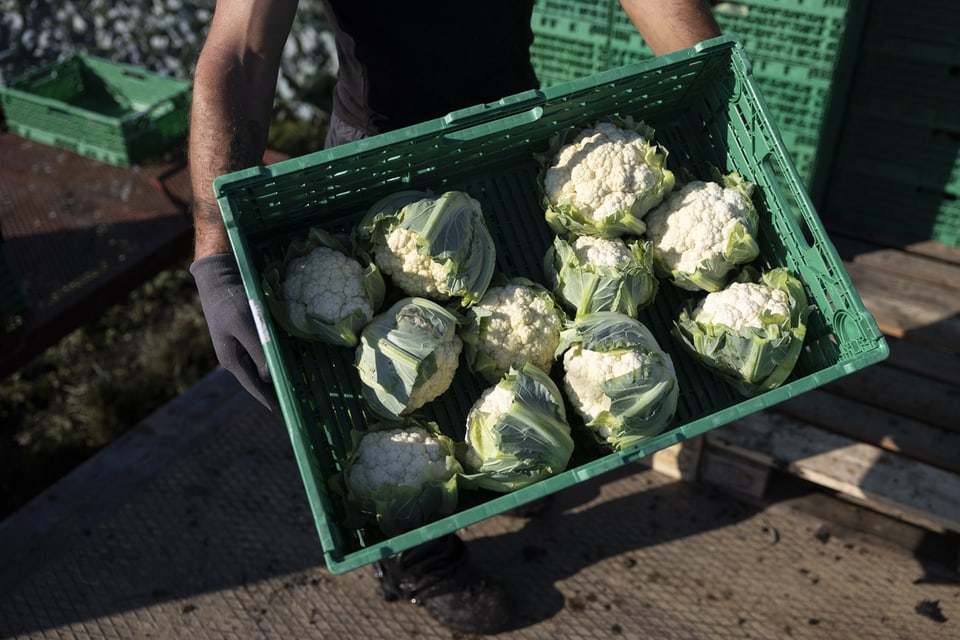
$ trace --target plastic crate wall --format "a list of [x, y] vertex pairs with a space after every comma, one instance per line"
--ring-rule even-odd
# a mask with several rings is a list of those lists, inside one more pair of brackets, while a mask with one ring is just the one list
[[[757, 99], [756, 84], [739, 42], [722, 37], [703, 46], [554, 87], [472, 107], [433, 121], [276, 164], [221, 177], [214, 185], [252, 308], [266, 310], [259, 276], [266, 264], [281, 258], [290, 241], [303, 236], [314, 224], [333, 232], [349, 232], [373, 201], [401, 189], [464, 190], [480, 201], [497, 248], [497, 267], [506, 277], [523, 276], [542, 281], [543, 256], [554, 235], [546, 223], [538, 182], [541, 167], [535, 158], [559, 131], [581, 127], [609, 114], [630, 115], [653, 125], [674, 169], [707, 176], [711, 166], [738, 171], [756, 185], [755, 200], [761, 219], [759, 264], [789, 266], [808, 286], [816, 310], [809, 319], [804, 350], [792, 377], [783, 387], [746, 399], [679, 350], [670, 337], [672, 322], [691, 295], [665, 285], [640, 317], [674, 359], [681, 389], [695, 389], [696, 393], [682, 393], [674, 425], [666, 432], [627, 450], [614, 453], [579, 444], [566, 471], [509, 494], [463, 491], [458, 512], [390, 539], [370, 527], [353, 531], [343, 526], [343, 499], [328, 489], [328, 479], [340, 470], [351, 441], [351, 431], [373, 418], [364, 405], [352, 350], [296, 340], [263, 315], [264, 347], [329, 569], [339, 574], [495, 515], [610, 470], [822, 384], [886, 357], [886, 345], [875, 323], [863, 307], [812, 206], [765, 105]], [[463, 441], [466, 413], [487, 386], [461, 366], [450, 389], [423, 409], [423, 417], [434, 420], [455, 440]]]
[[27, 72], [0, 88], [0, 98], [8, 127], [14, 133], [47, 144], [63, 148], [112, 164], [127, 166], [162, 151], [185, 138], [188, 124], [191, 82], [157, 75], [134, 66], [82, 54], [76, 54], [56, 63]]
[[934, 240], [960, 247], [960, 37], [960, 13], [952, 0], [920, 0], [907, 6], [891, 0], [873, 0], [863, 32], [863, 38], [836, 154], [835, 165], [826, 193], [824, 218], [872, 231], [901, 236], [909, 240]]
[[[749, 54], [759, 86], [815, 204], [821, 204], [826, 176], [830, 169], [849, 77], [857, 53], [856, 43], [869, 0], [744, 0], [740, 2], [714, 3], [713, 12], [723, 32], [739, 36]], [[590, 6], [598, 14], [609, 8], [610, 23], [605, 54], [594, 72], [651, 58], [653, 54], [616, 0], [569, 0], [564, 4]], [[545, 70], [542, 81], [547, 84], [568, 80], [583, 74], [581, 67], [570, 66], [566, 78], [547, 66], [548, 61], [533, 51], [535, 68]], [[534, 23], [535, 38], [542, 40], [541, 47], [547, 47], [557, 36]], [[537, 2], [534, 16], [542, 16], [558, 10], [556, 5]], [[562, 11], [568, 14], [573, 10], [566, 6]]]

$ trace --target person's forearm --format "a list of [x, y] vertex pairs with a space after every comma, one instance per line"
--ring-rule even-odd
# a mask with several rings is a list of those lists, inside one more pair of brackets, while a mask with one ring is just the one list
[[194, 78], [188, 155], [193, 196], [193, 214], [195, 234], [194, 250], [195, 258], [229, 252], [231, 248], [213, 189], [213, 179], [223, 174], [259, 164], [262, 160], [271, 116], [280, 56], [296, 7], [296, 0], [223, 0], [218, 3], [211, 30], [197, 62]]
[[239, 97], [248, 95], [249, 79], [244, 78], [244, 71], [237, 63], [208, 52], [198, 62], [195, 79], [189, 148], [190, 175], [193, 192], [193, 212], [195, 232], [195, 257], [228, 252], [230, 246], [212, 186], [216, 176], [257, 164], [262, 156], [269, 122], [269, 109], [265, 116], [263, 107], [252, 105], [248, 99]]
[[654, 54], [660, 55], [695, 45], [699, 42], [720, 35], [719, 27], [706, 0], [620, 0], [621, 5]]

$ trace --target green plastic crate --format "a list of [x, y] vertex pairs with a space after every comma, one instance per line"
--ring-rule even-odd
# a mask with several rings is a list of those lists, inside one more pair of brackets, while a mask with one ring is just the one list
[[[415, 126], [264, 167], [250, 169], [218, 178], [213, 184], [251, 305], [259, 319], [266, 354], [328, 567], [334, 573], [346, 572], [607, 472], [885, 359], [888, 348], [872, 317], [865, 310], [819, 220], [763, 102], [741, 44], [725, 36], [691, 49], [551, 88], [509, 96], [496, 103], [475, 106]], [[506, 276], [523, 275], [543, 282], [542, 257], [554, 237], [544, 219], [535, 154], [545, 152], [553, 134], [613, 114], [643, 119], [656, 128], [658, 141], [668, 147], [671, 167], [706, 175], [710, 165], [738, 171], [757, 185], [755, 200], [762, 219], [760, 266], [787, 265], [805, 281], [816, 309], [810, 318], [805, 348], [792, 377], [781, 388], [747, 399], [685, 355], [668, 333], [688, 294], [665, 284], [641, 318], [673, 356], [682, 390], [675, 423], [666, 433], [614, 454], [580, 443], [567, 471], [510, 494], [462, 490], [461, 507], [455, 514], [390, 539], [371, 529], [353, 531], [340, 525], [345, 505], [327, 487], [327, 479], [341, 468], [353, 428], [362, 428], [368, 416], [354, 364], [354, 350], [311, 344], [291, 338], [268, 316], [259, 278], [264, 266], [281, 257], [288, 243], [317, 225], [336, 233], [350, 231], [373, 201], [398, 189], [464, 189], [481, 202], [498, 249], [497, 265]], [[465, 414], [485, 387], [462, 365], [450, 390], [425, 408], [423, 416], [437, 421], [453, 439], [463, 441]]]
[[75, 54], [62, 61], [27, 72], [0, 88], [0, 98], [9, 130], [19, 135], [119, 166], [129, 166], [165, 150], [186, 137], [192, 85], [191, 81], [161, 76], [132, 65], [114, 62], [83, 54]]

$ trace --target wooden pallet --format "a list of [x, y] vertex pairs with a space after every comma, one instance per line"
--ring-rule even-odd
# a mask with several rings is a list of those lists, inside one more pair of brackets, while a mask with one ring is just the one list
[[867, 240], [861, 230], [830, 228], [831, 236], [867, 309], [872, 313], [889, 342], [890, 356], [887, 360], [708, 433], [692, 442], [653, 455], [652, 466], [677, 477], [700, 479], [756, 498], [765, 496], [774, 469], [805, 479], [857, 504], [937, 532], [960, 532], [960, 404], [956, 399], [960, 390], [960, 249], [930, 241], [905, 244], [874, 236]]

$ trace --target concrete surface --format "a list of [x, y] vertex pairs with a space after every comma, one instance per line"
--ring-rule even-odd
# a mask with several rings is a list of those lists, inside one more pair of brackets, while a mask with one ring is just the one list
[[[326, 570], [285, 429], [241, 391], [230, 375], [219, 369], [0, 525], [0, 638], [238, 639], [467, 638], [435, 624], [422, 607], [378, 600], [368, 566], [337, 577]], [[462, 531], [476, 559], [507, 583], [517, 601], [516, 627], [497, 636], [507, 639], [618, 638], [694, 639], [767, 638], [935, 640], [960, 637], [960, 587], [954, 574], [919, 559], [901, 547], [837, 527], [783, 504], [752, 505], [703, 485], [674, 481], [639, 464], [566, 488], [546, 515], [528, 520], [499, 515]]]

